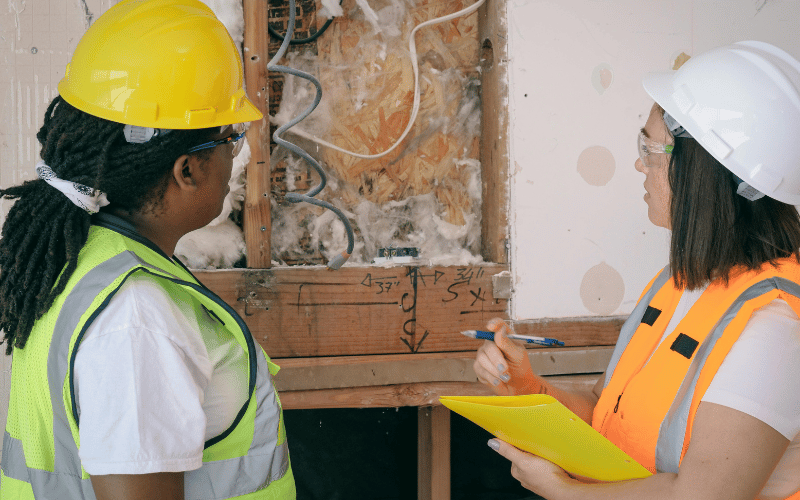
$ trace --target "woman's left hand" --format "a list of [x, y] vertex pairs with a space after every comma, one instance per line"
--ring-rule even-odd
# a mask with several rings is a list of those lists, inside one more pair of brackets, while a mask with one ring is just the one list
[[520, 482], [523, 487], [547, 498], [551, 498], [551, 493], [558, 492], [563, 493], [568, 486], [577, 482], [566, 472], [562, 468], [547, 460], [532, 454], [523, 451], [497, 438], [489, 440], [489, 446], [506, 458], [512, 463], [511, 470], [512, 476]]

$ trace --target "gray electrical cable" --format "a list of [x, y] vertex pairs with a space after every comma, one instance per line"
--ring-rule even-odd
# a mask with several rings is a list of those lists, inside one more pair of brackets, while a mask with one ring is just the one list
[[322, 96], [321, 83], [310, 74], [291, 68], [274, 64], [282, 58], [289, 46], [289, 42], [292, 38], [295, 21], [295, 0], [289, 0], [289, 19], [284, 39], [278, 51], [266, 66], [269, 71], [275, 71], [296, 76], [309, 81], [314, 84], [316, 91], [314, 102], [299, 115], [276, 130], [273, 135], [273, 140], [280, 146], [290, 150], [304, 159], [320, 175], [320, 183], [304, 194], [292, 193], [287, 193], [285, 199], [292, 203], [305, 202], [328, 209], [335, 213], [344, 225], [348, 239], [348, 245], [346, 250], [329, 261], [327, 265], [330, 269], [339, 269], [350, 256], [354, 248], [354, 235], [352, 227], [346, 216], [340, 209], [325, 201], [313, 198], [325, 187], [327, 181], [326, 174], [316, 159], [298, 146], [282, 138], [281, 135], [308, 116], [318, 105]]

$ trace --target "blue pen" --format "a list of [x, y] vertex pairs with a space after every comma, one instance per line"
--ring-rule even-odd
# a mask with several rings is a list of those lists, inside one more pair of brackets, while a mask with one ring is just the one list
[[[525, 341], [527, 343], [548, 346], [564, 346], [565, 344], [557, 339], [541, 337], [513, 334], [509, 334], [507, 338]], [[471, 338], [494, 341], [495, 334], [493, 332], [473, 330], [468, 330], [460, 332], [464, 335]]]

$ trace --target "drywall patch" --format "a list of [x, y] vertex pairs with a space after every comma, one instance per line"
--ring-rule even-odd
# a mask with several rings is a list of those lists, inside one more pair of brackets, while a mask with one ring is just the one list
[[595, 67], [593, 71], [592, 70], [591, 82], [596, 91], [601, 95], [613, 84], [613, 68], [607, 63], [603, 63]]
[[678, 70], [685, 62], [689, 60], [691, 56], [690, 56], [684, 52], [680, 52], [679, 54], [673, 55], [671, 63], [671, 70]]
[[587, 271], [582, 280], [580, 288], [580, 295], [584, 305], [591, 312], [601, 315], [609, 315], [616, 311], [622, 303], [625, 289], [623, 279], [619, 272], [604, 262], [602, 262]]
[[579, 156], [577, 164], [577, 171], [586, 182], [593, 186], [603, 186], [607, 184], [615, 174], [615, 160], [612, 153], [605, 147], [596, 145], [584, 149]]

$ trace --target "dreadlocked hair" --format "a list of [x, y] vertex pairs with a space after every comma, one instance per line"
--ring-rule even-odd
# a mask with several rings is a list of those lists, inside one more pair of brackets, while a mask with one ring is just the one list
[[[0, 234], [0, 327], [3, 331], [7, 354], [25, 346], [34, 324], [52, 305], [76, 269], [79, 252], [87, 239], [90, 226], [90, 215], [44, 181], [39, 179], [0, 190], [0, 199], [16, 200], [8, 213]], [[49, 105], [37, 137], [41, 145], [41, 158], [59, 178], [83, 184], [106, 193], [111, 207], [134, 211], [158, 205], [166, 189], [175, 160], [193, 146], [207, 141], [218, 129], [175, 130], [142, 144], [130, 144], [124, 139], [123, 125], [90, 115], [75, 108], [58, 96]]]

